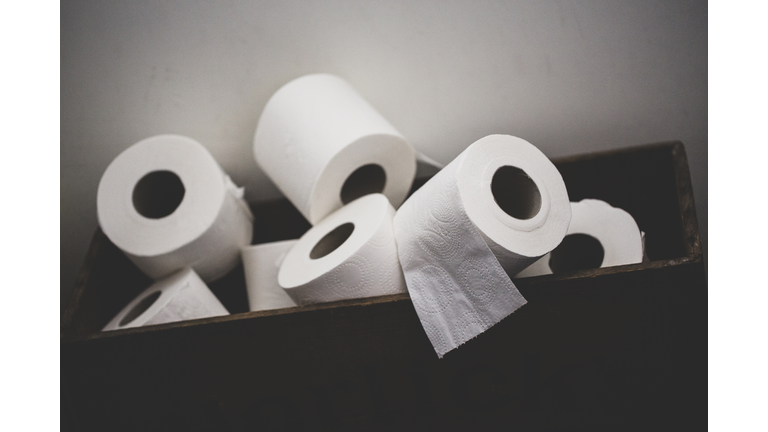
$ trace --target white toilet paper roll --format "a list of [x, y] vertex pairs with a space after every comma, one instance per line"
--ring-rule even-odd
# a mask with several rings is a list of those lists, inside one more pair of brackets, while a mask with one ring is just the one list
[[397, 130], [345, 81], [338, 77], [326, 74], [315, 74], [301, 77], [286, 84], [271, 97], [261, 114], [254, 137], [254, 155], [259, 165], [283, 193], [313, 225], [335, 210], [365, 194], [379, 192], [385, 195], [395, 207], [400, 205], [409, 192], [416, 170], [415, 151]]
[[571, 203], [572, 217], [566, 238], [557, 248], [517, 274], [516, 278], [553, 274], [553, 267], [560, 271], [606, 267], [639, 263], [643, 261], [643, 236], [632, 216], [622, 209], [613, 207], [602, 200], [586, 199]]
[[392, 227], [392, 219], [396, 211], [383, 194], [371, 194], [362, 197], [336, 211], [308, 231], [288, 253], [281, 266], [278, 276], [279, 285], [300, 305], [407, 292], [399, 262]]
[[298, 240], [289, 240], [242, 247], [242, 258], [244, 266], [245, 278], [248, 298], [251, 311], [276, 309], [292, 307], [297, 305], [286, 292], [279, 286], [277, 278], [279, 269], [288, 251], [296, 244]]
[[136, 143], [117, 156], [107, 168], [99, 184], [97, 202], [99, 224], [107, 237], [131, 259], [145, 274], [156, 280], [186, 266], [191, 266], [203, 280], [210, 282], [226, 274], [240, 262], [240, 247], [250, 244], [253, 230], [253, 216], [244, 200], [242, 188], [237, 188], [204, 147], [192, 139], [176, 135], [158, 135]]
[[115, 330], [127, 328], [218, 316], [228, 315], [228, 311], [193, 270], [187, 267], [155, 283], [132, 301], [105, 326], [103, 331]]
[[395, 235], [408, 289], [422, 324], [439, 357], [484, 331], [526, 303], [506, 273], [514, 274], [556, 247], [565, 236], [571, 216], [567, 192], [561, 176], [552, 163], [534, 146], [519, 138], [503, 135], [490, 135], [475, 142], [410, 197], [397, 212], [394, 221]]

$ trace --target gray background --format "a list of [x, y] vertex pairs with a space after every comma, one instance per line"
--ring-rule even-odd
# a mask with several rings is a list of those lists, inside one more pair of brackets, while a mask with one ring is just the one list
[[446, 164], [474, 141], [488, 134], [501, 133], [523, 137], [551, 158], [665, 140], [681, 140], [686, 144], [705, 252], [707, 243], [707, 3], [702, 1], [436, 1], [150, 1], [66, 1], [61, 3], [61, 301], [64, 306], [97, 223], [95, 201], [99, 179], [111, 160], [133, 143], [160, 132], [188, 135], [205, 145], [237, 184], [245, 186], [248, 201], [276, 199], [281, 195], [255, 164], [250, 147], [257, 120], [269, 97], [285, 82], [307, 73], [326, 72], [344, 77], [422, 152]]

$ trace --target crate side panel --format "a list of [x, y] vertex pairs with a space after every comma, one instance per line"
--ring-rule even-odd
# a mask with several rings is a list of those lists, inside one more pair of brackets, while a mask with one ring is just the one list
[[411, 303], [406, 300], [226, 322], [68, 344], [62, 347], [62, 372], [66, 371], [77, 410], [87, 430], [161, 430], [202, 427], [220, 430], [383, 430], [437, 427], [447, 430], [484, 429], [513, 426], [518, 430], [569, 430], [587, 428], [622, 430], [671, 429], [706, 420], [706, 287], [700, 262], [648, 271], [644, 277], [616, 274], [601, 283], [573, 281], [521, 286], [530, 303], [457, 350], [438, 360], [422, 329]]

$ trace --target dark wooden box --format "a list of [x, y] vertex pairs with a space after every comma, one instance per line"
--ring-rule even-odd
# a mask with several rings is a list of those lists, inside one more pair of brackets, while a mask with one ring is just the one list
[[[106, 322], [150, 283], [101, 232], [97, 230], [61, 323], [62, 426], [66, 429], [89, 431], [211, 430], [228, 431], [275, 430], [667, 430], [698, 430], [706, 428], [707, 378], [706, 279], [684, 145], [675, 141], [555, 160], [573, 201], [596, 197], [630, 212], [646, 235], [647, 263], [520, 279], [515, 282], [529, 303], [491, 329], [438, 361], [407, 295], [387, 296], [271, 311], [248, 312], [241, 267], [211, 287], [233, 314], [229, 316], [100, 333]], [[254, 243], [299, 237], [310, 226], [286, 200], [253, 206], [257, 220]]]

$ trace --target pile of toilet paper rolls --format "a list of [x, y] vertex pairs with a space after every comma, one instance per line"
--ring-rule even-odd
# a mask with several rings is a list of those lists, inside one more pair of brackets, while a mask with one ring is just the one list
[[369, 297], [407, 292], [398, 258], [392, 223], [396, 211], [384, 195], [377, 193], [363, 196], [334, 212], [314, 226], [298, 240], [269, 243], [243, 247], [242, 252], [249, 302], [252, 311], [274, 309], [348, 299]]
[[[392, 229], [395, 208], [406, 198], [415, 177], [418, 155], [401, 134], [345, 81], [332, 75], [320, 74], [298, 78], [279, 89], [267, 103], [257, 125], [253, 148], [256, 161], [297, 209], [315, 226], [302, 239], [265, 245], [250, 245], [253, 231], [253, 217], [243, 198], [243, 190], [236, 187], [203, 146], [188, 137], [165, 135], [148, 138], [128, 148], [109, 165], [100, 182], [97, 201], [99, 223], [107, 237], [146, 274], [160, 284], [185, 267], [208, 283], [224, 276], [243, 260], [250, 310], [273, 309], [320, 302], [406, 292]], [[160, 323], [148, 315], [162, 313], [162, 308], [146, 307], [133, 323]], [[191, 307], [196, 313], [176, 319], [206, 318], [205, 308]], [[174, 304], [183, 304], [185, 290], [179, 290]], [[134, 301], [142, 305], [142, 298], [160, 300], [145, 292]], [[434, 162], [420, 154], [420, 164]], [[128, 304], [121, 315], [137, 306]], [[189, 297], [192, 304], [200, 299]]]
[[251, 311], [406, 292], [392, 227], [395, 210], [406, 198], [416, 174], [417, 153], [409, 142], [347, 82], [333, 75], [315, 74], [298, 78], [284, 85], [268, 101], [258, 122], [253, 144], [254, 158], [265, 173], [314, 227], [296, 241], [249, 246], [242, 249]]
[[[408, 292], [426, 333], [440, 357], [474, 337], [527, 303], [510, 278], [517, 274], [531, 276], [541, 263], [547, 261], [567, 235], [589, 234], [609, 246], [608, 238], [618, 231], [616, 244], [630, 243], [625, 231], [640, 232], [627, 212], [631, 222], [620, 226], [570, 203], [563, 179], [546, 156], [526, 140], [506, 135], [491, 135], [476, 141], [445, 167], [416, 152], [411, 144], [345, 80], [329, 74], [314, 74], [289, 81], [269, 99], [259, 119], [253, 141], [253, 154], [259, 166], [312, 226], [301, 238], [251, 246], [254, 220], [238, 189], [202, 145], [191, 139], [174, 135], [156, 136], [133, 145], [116, 158], [103, 175], [98, 192], [98, 217], [104, 233], [144, 272], [157, 281], [117, 315], [105, 330], [227, 314], [205, 284], [230, 272], [242, 259], [250, 311], [280, 309], [326, 302]], [[606, 245], [602, 266], [630, 263], [637, 258]], [[426, 165], [436, 174], [406, 201], [417, 171]], [[614, 226], [614, 231], [597, 232], [588, 228], [592, 222]], [[614, 207], [585, 203], [591, 208]]]

